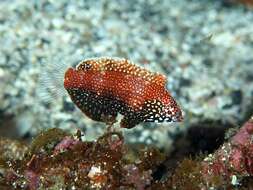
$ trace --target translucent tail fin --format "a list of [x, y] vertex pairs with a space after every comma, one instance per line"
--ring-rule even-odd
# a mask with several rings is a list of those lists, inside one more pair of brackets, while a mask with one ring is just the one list
[[39, 75], [39, 77], [37, 89], [37, 95], [40, 100], [46, 103], [50, 103], [51, 102], [62, 98], [66, 93], [66, 92], [63, 85], [64, 78], [64, 74], [66, 70], [70, 65], [65, 62], [61, 60], [52, 59], [45, 63], [42, 63], [41, 67], [41, 71]]

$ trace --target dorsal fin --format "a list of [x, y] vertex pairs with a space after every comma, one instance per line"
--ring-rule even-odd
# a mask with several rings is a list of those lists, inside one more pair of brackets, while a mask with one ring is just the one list
[[162, 74], [157, 74], [153, 81], [154, 83], [160, 86], [164, 86], [163, 87], [166, 85], [166, 76]]
[[126, 75], [130, 75], [143, 78], [143, 79], [161, 86], [165, 86], [166, 81], [166, 77], [164, 75], [151, 72], [145, 69], [135, 65], [135, 64], [126, 59], [114, 58], [105, 58], [101, 57], [103, 58], [93, 58], [84, 60], [79, 63], [76, 68], [77, 70], [90, 71], [115, 71], [125, 73]]

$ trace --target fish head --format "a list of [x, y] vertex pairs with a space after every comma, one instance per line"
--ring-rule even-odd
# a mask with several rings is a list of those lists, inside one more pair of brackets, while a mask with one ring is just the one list
[[165, 121], [171, 122], [179, 122], [183, 121], [183, 116], [182, 111], [177, 103], [174, 98], [169, 95], [166, 95], [162, 100], [163, 109], [162, 110], [163, 117], [165, 118]]

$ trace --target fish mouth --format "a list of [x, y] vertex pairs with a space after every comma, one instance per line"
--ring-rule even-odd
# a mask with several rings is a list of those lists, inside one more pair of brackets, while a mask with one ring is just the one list
[[175, 105], [171, 107], [167, 107], [163, 110], [166, 114], [165, 117], [165, 121], [170, 122], [182, 122], [184, 118], [183, 117], [182, 111], [181, 110], [177, 104], [175, 104]]

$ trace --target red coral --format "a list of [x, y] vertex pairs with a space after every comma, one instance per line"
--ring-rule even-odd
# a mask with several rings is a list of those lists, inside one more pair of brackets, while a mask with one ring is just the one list
[[107, 123], [114, 122], [118, 113], [124, 115], [124, 117], [121, 121], [121, 127], [129, 128], [133, 127], [141, 122], [151, 122], [156, 121], [160, 122], [165, 121], [182, 121], [182, 114], [180, 109], [175, 100], [165, 88], [166, 83], [166, 79], [163, 75], [150, 72], [137, 66], [125, 59], [100, 58], [98, 59], [91, 59], [83, 61], [75, 68], [70, 68], [66, 71], [64, 81], [64, 87], [68, 92], [73, 102], [90, 118], [97, 121], [102, 121]]

